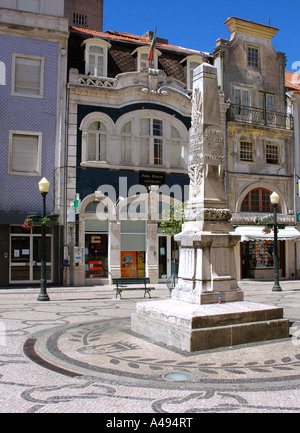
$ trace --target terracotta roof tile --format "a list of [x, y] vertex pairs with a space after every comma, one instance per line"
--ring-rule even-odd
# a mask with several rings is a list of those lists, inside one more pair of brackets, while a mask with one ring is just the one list
[[[72, 26], [69, 31], [74, 31], [78, 32], [106, 38], [116, 39], [131, 42], [137, 42], [141, 44], [151, 44], [152, 39], [146, 37], [135, 35], [128, 33], [124, 33], [109, 31], [103, 32]], [[157, 42], [155, 47], [167, 48], [171, 49], [178, 50], [192, 54], [204, 53], [201, 51], [185, 48], [179, 46], [173, 45]]]
[[295, 72], [286, 71], [285, 74], [285, 83], [286, 87], [293, 90], [300, 91], [300, 74]]

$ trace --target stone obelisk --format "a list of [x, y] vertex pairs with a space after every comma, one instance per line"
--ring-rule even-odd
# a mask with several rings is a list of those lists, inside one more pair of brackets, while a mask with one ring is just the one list
[[283, 318], [283, 309], [275, 307], [243, 301], [243, 293], [237, 284], [234, 248], [240, 239], [234, 232], [230, 221], [231, 213], [226, 207], [224, 180], [224, 140], [225, 132], [220, 120], [219, 94], [216, 68], [205, 63], [194, 70], [194, 85], [192, 105], [192, 126], [190, 131], [189, 169], [190, 185], [190, 196], [185, 213], [182, 232], [175, 237], [180, 246], [178, 283], [172, 292], [172, 299], [142, 302], [136, 305], [136, 312], [132, 314], [131, 323], [132, 331], [155, 342], [190, 352], [247, 343], [289, 337], [289, 321]]
[[190, 198], [185, 212], [182, 232], [174, 238], [181, 245], [180, 254], [179, 281], [173, 293], [173, 298], [203, 304], [218, 302], [221, 298], [223, 302], [234, 301], [239, 301], [243, 299], [243, 293], [238, 287], [236, 279], [236, 269], [234, 249], [240, 239], [234, 232], [230, 219], [232, 214], [226, 207], [224, 179], [224, 141], [225, 131], [221, 124], [220, 112], [219, 93], [216, 68], [205, 63], [195, 70], [192, 106], [192, 125], [190, 130], [189, 153]]

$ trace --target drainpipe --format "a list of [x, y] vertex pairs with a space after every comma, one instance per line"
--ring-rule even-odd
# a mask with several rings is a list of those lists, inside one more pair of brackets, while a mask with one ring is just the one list
[[[296, 177], [298, 177], [296, 174], [296, 159], [295, 138], [295, 130], [293, 133], [292, 144], [293, 153], [292, 151], [293, 164], [293, 197], [294, 217], [294, 223], [296, 227], [297, 225], [297, 206], [296, 201], [297, 197], [296, 188]], [[295, 246], [295, 271], [294, 276], [295, 274], [295, 279], [297, 279], [297, 247], [296, 242], [294, 242]], [[290, 99], [291, 103], [292, 118], [293, 116], [294, 118], [294, 113], [293, 100], [292, 96], [286, 92], [285, 95]]]
[[[62, 184], [61, 186], [63, 176], [62, 173], [62, 168], [64, 171], [64, 165], [62, 166], [63, 139], [63, 128], [65, 125], [64, 117], [65, 113], [65, 93], [66, 85], [65, 74], [66, 48], [61, 46], [60, 51], [60, 86], [59, 99], [60, 97], [59, 106], [59, 134], [58, 157], [58, 166], [57, 197], [58, 201], [57, 206], [57, 210], [59, 214], [61, 213], [62, 199], [61, 195], [62, 191]], [[61, 230], [59, 224], [58, 233], [58, 241], [57, 262], [58, 284], [61, 285]], [[64, 219], [63, 222], [64, 225]]]

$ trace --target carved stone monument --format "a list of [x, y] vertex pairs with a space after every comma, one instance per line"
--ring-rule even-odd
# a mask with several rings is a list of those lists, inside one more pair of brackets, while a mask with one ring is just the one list
[[179, 281], [177, 286], [173, 292], [173, 298], [203, 304], [218, 302], [221, 296], [223, 302], [243, 300], [243, 293], [238, 287], [236, 279], [236, 270], [234, 248], [241, 238], [231, 232], [235, 231], [230, 223], [231, 215], [230, 210], [226, 208], [224, 180], [224, 140], [225, 132], [221, 125], [218, 84], [216, 68], [205, 63], [197, 68], [194, 75], [194, 88], [192, 106], [192, 125], [190, 131], [189, 159], [190, 197], [184, 217], [185, 222], [181, 233], [175, 238], [181, 247], [180, 256]]
[[190, 132], [189, 166], [190, 188], [190, 196], [184, 216], [183, 231], [174, 238], [180, 245], [178, 284], [172, 292], [172, 299], [138, 303], [135, 312], [132, 316], [131, 327], [134, 332], [166, 345], [188, 351], [194, 351], [288, 337], [289, 333], [289, 320], [283, 319], [283, 309], [243, 301], [243, 293], [236, 280], [236, 267], [234, 249], [241, 237], [235, 234], [231, 222], [231, 212], [226, 206], [224, 182], [224, 140], [225, 132], [221, 124], [218, 86], [216, 68], [205, 63], [194, 70], [194, 85], [192, 107], [192, 124]]

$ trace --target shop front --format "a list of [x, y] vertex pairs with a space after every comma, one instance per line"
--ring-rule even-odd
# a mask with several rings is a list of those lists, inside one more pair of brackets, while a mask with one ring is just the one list
[[81, 261], [74, 264], [74, 284], [82, 286], [111, 284], [113, 278], [122, 277], [128, 278], [141, 277], [149, 277], [152, 283], [163, 282], [174, 273], [177, 273], [178, 259], [178, 248], [173, 238], [161, 233], [159, 215], [161, 215], [161, 204], [157, 203], [154, 208], [159, 210], [152, 213], [154, 218], [149, 218], [152, 212], [147, 212], [151, 194], [144, 194], [126, 199], [115, 205], [108, 197], [97, 191], [97, 192], [86, 197], [82, 202], [76, 229], [79, 233], [73, 237], [78, 239], [78, 244], [74, 245], [75, 249], [83, 252]]
[[[274, 234], [272, 230], [269, 234], [263, 232], [263, 227], [259, 226], [240, 226], [235, 228], [235, 233], [241, 235], [240, 248], [238, 254], [240, 265], [240, 279], [253, 279], [271, 281], [274, 277]], [[300, 233], [295, 227], [287, 226], [286, 228], [278, 230], [278, 252], [279, 274], [280, 278], [290, 279], [295, 277], [296, 273], [295, 248], [295, 242], [300, 240]]]

